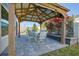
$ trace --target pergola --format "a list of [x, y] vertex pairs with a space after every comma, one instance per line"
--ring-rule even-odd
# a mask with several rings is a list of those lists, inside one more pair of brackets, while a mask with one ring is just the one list
[[29, 3], [25, 4], [27, 3], [18, 3], [20, 4], [16, 4], [15, 7], [15, 12], [18, 19], [19, 25], [19, 38], [20, 36], [20, 22], [24, 21], [28, 21], [37, 22], [40, 24], [40, 28], [41, 28], [41, 24], [46, 21], [57, 16], [63, 19], [64, 18], [62, 14], [56, 11], [58, 10], [54, 9], [53, 10], [43, 7], [39, 6], [39, 4]]
[[[62, 28], [61, 43], [64, 44], [65, 44], [65, 40], [66, 30], [66, 25], [65, 27], [66, 23], [65, 24], [66, 20], [67, 12], [70, 10], [56, 3], [18, 3], [16, 4], [8, 4], [9, 8], [8, 6], [9, 12], [9, 28], [8, 39], [9, 37], [8, 42], [9, 40], [8, 47], [8, 55], [15, 55], [15, 44], [16, 32], [15, 28], [16, 29], [15, 25], [16, 26], [15, 14], [18, 20], [19, 26], [19, 35], [20, 33], [20, 22], [24, 21], [28, 21], [37, 22], [40, 24], [41, 24], [45, 21], [49, 20], [50, 19], [57, 16], [62, 18], [63, 20], [62, 24]], [[1, 3], [0, 6], [1, 8]]]
[[15, 7], [15, 11], [17, 18], [19, 18], [18, 22], [19, 20], [19, 22], [24, 21], [31, 21], [41, 23], [45, 21], [58, 15], [60, 16], [58, 17], [63, 17], [63, 15], [62, 14], [57, 12], [56, 9], [51, 10], [44, 7], [42, 7], [37, 4], [30, 3], [26, 4], [22, 3], [20, 4], [16, 4]]

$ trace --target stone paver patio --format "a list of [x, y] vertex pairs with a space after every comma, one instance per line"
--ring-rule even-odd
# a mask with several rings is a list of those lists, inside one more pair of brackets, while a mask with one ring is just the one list
[[19, 39], [17, 36], [16, 41], [16, 55], [19, 56], [36, 56], [41, 55], [50, 51], [54, 51], [54, 50], [62, 48], [67, 46], [68, 45], [64, 45], [52, 39], [47, 38], [41, 42], [39, 43], [33, 41], [28, 39], [24, 34], [24, 36], [22, 35]]

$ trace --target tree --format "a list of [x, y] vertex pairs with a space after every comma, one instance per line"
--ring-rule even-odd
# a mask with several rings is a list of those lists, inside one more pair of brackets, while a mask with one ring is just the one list
[[46, 24], [46, 27], [49, 33], [52, 33], [53, 27], [54, 29], [54, 24], [52, 22], [48, 22], [44, 24]]
[[56, 17], [51, 19], [47, 22], [46, 26], [48, 30], [48, 32], [51, 32], [49, 33], [57, 31], [57, 34], [60, 34], [61, 30], [60, 32], [61, 28], [62, 18], [58, 17]]
[[66, 22], [66, 26], [67, 32], [67, 36], [72, 37], [73, 35], [73, 16], [71, 17], [69, 17]]
[[38, 30], [38, 28], [35, 23], [32, 27], [32, 30], [37, 32]]
[[29, 31], [29, 27], [26, 27], [26, 31], [25, 29], [26, 35]]
[[44, 22], [43, 21], [42, 26], [43, 29], [46, 28], [46, 22]]

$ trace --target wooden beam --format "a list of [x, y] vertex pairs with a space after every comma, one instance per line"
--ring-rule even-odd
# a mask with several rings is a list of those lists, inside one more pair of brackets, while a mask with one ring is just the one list
[[[21, 11], [17, 12], [16, 10], [16, 13], [21, 13]], [[22, 11], [22, 13], [25, 13], [27, 11]]]
[[63, 10], [60, 8], [56, 7], [55, 3], [54, 5], [53, 3], [52, 5], [47, 3], [43, 3], [43, 4], [40, 3], [36, 5], [43, 7], [44, 8], [45, 8], [49, 9], [53, 11], [55, 11], [56, 9], [57, 12], [66, 14], [68, 11]]
[[42, 21], [41, 23], [41, 18], [39, 16], [42, 14], [38, 15], [39, 12], [38, 11], [37, 12], [38, 8], [35, 8], [36, 14], [38, 17], [41, 25]]
[[16, 33], [16, 27], [14, 26], [16, 26], [15, 13], [15, 4], [11, 3], [10, 5], [9, 3], [9, 9], [8, 7], [9, 11], [9, 27], [8, 40], [8, 54], [9, 56], [13, 56], [16, 55], [15, 49], [15, 45]]
[[[40, 23], [40, 21], [35, 21], [23, 19], [23, 21], [28, 21]], [[21, 20], [20, 22], [22, 22]]]
[[[47, 20], [43, 20], [46, 21], [52, 18], [56, 16], [53, 16], [52, 17], [48, 16], [48, 14], [47, 13], [43, 13], [43, 11], [41, 9], [42, 12], [40, 14], [38, 11], [38, 14], [43, 16], [44, 15], [45, 15], [49, 17], [48, 19], [47, 17]], [[40, 6], [41, 7], [37, 6], [35, 6], [36, 9], [37, 7], [39, 11], [40, 9], [41, 8], [45, 8]], [[30, 13], [27, 12], [27, 14], [21, 16], [24, 16]], [[28, 6], [28, 9], [32, 8]], [[34, 7], [33, 6], [33, 8], [34, 8]], [[49, 9], [49, 8], [48, 7], [48, 9]], [[53, 10], [52, 9], [52, 11], [53, 11]], [[49, 14], [50, 14], [50, 13], [49, 12]], [[46, 18], [45, 16], [44, 17]]]
[[25, 17], [26, 16], [30, 8], [31, 4], [29, 2], [28, 9], [26, 11]]
[[26, 15], [27, 14], [20, 16], [16, 15], [20, 18], [23, 17], [25, 17], [28, 15], [33, 15], [29, 13], [31, 13], [35, 10], [33, 10], [26, 13], [28, 14]]
[[34, 11], [31, 18], [32, 21], [34, 13]]
[[[35, 16], [37, 16], [38, 18], [39, 20], [39, 17], [37, 15], [37, 11], [36, 10]], [[37, 21], [37, 20], [38, 19], [34, 20]]]
[[[26, 11], [28, 8], [22, 8], [22, 9]], [[17, 8], [15, 9], [17, 10], [21, 10], [21, 8]], [[29, 9], [34, 9], [34, 7], [30, 7]]]
[[[43, 14], [40, 14], [41, 15], [47, 19], [46, 17], [47, 15], [50, 19], [50, 16], [44, 12], [44, 13], [42, 12], [44, 11], [40, 12]], [[38, 9], [38, 8], [37, 7], [37, 9]]]
[[40, 23], [42, 22], [40, 21], [41, 19], [38, 14], [36, 11], [36, 13], [39, 19]]
[[43, 11], [39, 8], [38, 8], [41, 12], [42, 13], [49, 17], [51, 17]]
[[22, 6], [23, 4], [21, 2], [21, 18], [22, 16]]
[[64, 44], [65, 44], [66, 34], [66, 16], [64, 14], [64, 18], [62, 24], [62, 30], [61, 39], [61, 43]]
[[[33, 20], [27, 20], [28, 21], [36, 22], [41, 23], [43, 22], [41, 22], [36, 20], [32, 21]], [[38, 17], [41, 15], [38, 15], [38, 12], [34, 12], [36, 13], [35, 17], [36, 16], [40, 19], [42, 18]], [[44, 22], [52, 18], [56, 17], [57, 16], [52, 16], [54, 17], [51, 17], [43, 21]], [[24, 19], [25, 21], [26, 21], [26, 19]]]
[[[22, 15], [18, 15], [18, 13], [15, 14], [19, 17], [17, 18], [20, 18], [26, 16], [26, 12], [25, 15], [20, 16]], [[30, 10], [27, 14], [27, 15], [31, 13], [33, 10], [31, 12]]]

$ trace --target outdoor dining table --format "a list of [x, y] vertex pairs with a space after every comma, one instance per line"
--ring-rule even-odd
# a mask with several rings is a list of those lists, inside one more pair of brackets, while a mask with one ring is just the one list
[[39, 33], [33, 31], [29, 33], [29, 40], [32, 42], [37, 42], [38, 36]]
[[39, 42], [44, 40], [45, 39], [46, 39], [47, 32], [46, 32], [43, 30], [39, 32], [31, 31], [29, 33], [29, 38], [30, 42]]

